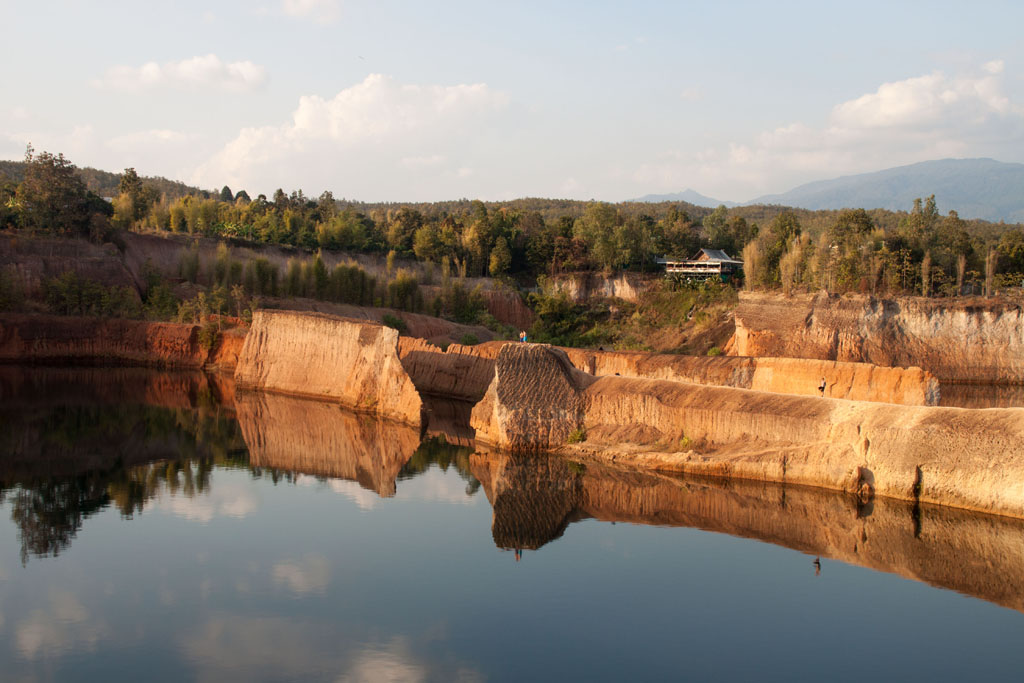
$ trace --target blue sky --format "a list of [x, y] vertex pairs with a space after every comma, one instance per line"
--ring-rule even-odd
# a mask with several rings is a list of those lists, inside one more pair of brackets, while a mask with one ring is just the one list
[[279, 187], [365, 200], [505, 199], [526, 196], [612, 200], [692, 188], [712, 197], [740, 201], [814, 180], [937, 158], [989, 156], [1003, 161], [1024, 162], [1024, 88], [1020, 34], [1024, 3], [860, 2], [359, 2], [348, 0], [268, 0], [252, 2], [0, 2], [0, 158], [20, 159], [29, 140], [39, 150], [62, 152], [77, 164], [117, 171], [132, 165], [143, 175], [162, 175], [213, 189], [225, 185], [267, 195]]

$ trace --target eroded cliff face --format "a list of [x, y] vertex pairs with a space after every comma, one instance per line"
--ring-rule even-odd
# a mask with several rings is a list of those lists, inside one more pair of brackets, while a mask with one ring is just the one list
[[494, 354], [489, 354], [489, 347], [481, 350], [477, 347], [452, 344], [444, 350], [420, 338], [400, 337], [398, 341], [398, 352], [403, 366], [420, 393], [473, 402], [479, 401], [485, 393], [494, 375]]
[[134, 320], [7, 314], [0, 316], [0, 361], [13, 362], [52, 361], [119, 361], [143, 365], [197, 368], [205, 363], [208, 355], [198, 342], [198, 326], [172, 323], [152, 323]]
[[939, 401], [939, 383], [935, 377], [919, 368], [891, 368], [862, 363], [785, 358], [709, 357], [634, 352], [564, 349], [577, 369], [595, 375], [617, 375], [636, 378], [659, 379], [800, 395], [818, 395], [822, 378], [826, 382], [825, 397], [895, 403], [907, 405], [937, 405]]
[[579, 303], [595, 297], [604, 298], [616, 298], [635, 303], [639, 302], [641, 294], [648, 289], [656, 276], [625, 273], [612, 277], [591, 273], [585, 273], [558, 277], [551, 280], [550, 284], [555, 293], [565, 294], [570, 300]]
[[[473, 412], [472, 423], [482, 444], [513, 451], [558, 449], [581, 456], [623, 462], [658, 469], [818, 486], [870, 496], [876, 494], [1024, 518], [1024, 409], [969, 410], [954, 408], [904, 406], [760, 392], [669, 381], [606, 376], [595, 379], [565, 367], [565, 358], [555, 349], [538, 345], [506, 345], [496, 359], [496, 378]], [[569, 446], [568, 433], [583, 427], [586, 442]]]
[[513, 451], [536, 451], [565, 443], [573, 432], [581, 428], [584, 415], [584, 401], [580, 390], [595, 379], [574, 369], [564, 351], [547, 345], [510, 343], [501, 347], [495, 362], [495, 373], [485, 395], [472, 411], [471, 425], [476, 431], [477, 439]]
[[977, 597], [1024, 612], [1024, 554], [1020, 550], [1024, 521], [948, 508], [878, 498], [870, 502], [813, 488], [674, 476], [623, 470], [594, 463], [575, 468], [559, 457], [477, 453], [471, 457], [471, 468], [494, 507], [492, 531], [496, 545], [503, 548], [537, 548], [561, 536], [572, 521], [589, 517], [604, 521], [698, 528], [768, 542], [813, 555], [885, 571]]
[[334, 405], [269, 393], [243, 391], [236, 394], [235, 405], [242, 434], [249, 451], [251, 466], [273, 468], [317, 476], [350, 480], [383, 497], [395, 495], [397, 475], [419, 446], [419, 432], [415, 429], [371, 416], [351, 413]]
[[1019, 384], [1024, 382], [1024, 311], [1019, 303], [991, 300], [932, 300], [910, 298], [886, 301], [867, 296], [831, 296], [824, 294], [791, 297], [743, 292], [735, 316], [736, 331], [729, 353], [740, 356], [774, 356], [860, 362], [886, 366], [918, 366], [935, 375], [940, 381]]
[[211, 349], [204, 348], [199, 339], [200, 327], [192, 324], [147, 322], [137, 320], [14, 314], [1, 314], [0, 319], [0, 362], [23, 363], [46, 362], [123, 365], [216, 370], [232, 373], [246, 333], [244, 329], [224, 330]]
[[256, 389], [337, 402], [357, 411], [370, 412], [419, 428], [421, 421], [421, 398], [398, 357], [398, 331], [387, 327], [324, 315], [283, 311], [257, 311], [241, 352], [235, 374], [236, 383], [242, 389]]

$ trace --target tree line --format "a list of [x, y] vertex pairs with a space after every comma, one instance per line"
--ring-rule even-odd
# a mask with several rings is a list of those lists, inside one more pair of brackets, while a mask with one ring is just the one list
[[174, 196], [128, 168], [119, 178], [117, 193], [110, 204], [89, 190], [64, 155], [38, 154], [28, 147], [20, 182], [0, 182], [0, 226], [40, 233], [106, 238], [112, 230], [164, 231], [302, 248], [385, 254], [430, 263], [457, 276], [513, 277], [526, 284], [539, 276], [588, 270], [653, 271], [656, 257], [687, 258], [705, 246], [744, 258], [747, 286], [770, 289], [820, 289], [893, 294], [954, 295], [1021, 285], [1024, 271], [1024, 230], [1019, 226], [960, 219], [954, 211], [941, 216], [934, 196], [917, 200], [907, 212], [856, 209], [816, 211], [770, 207], [703, 208], [683, 203], [642, 204], [523, 199], [501, 203], [464, 200], [426, 204], [368, 204], [336, 199], [330, 191], [310, 199], [300, 189], [289, 194], [279, 188], [270, 198], [224, 187], [218, 192]]

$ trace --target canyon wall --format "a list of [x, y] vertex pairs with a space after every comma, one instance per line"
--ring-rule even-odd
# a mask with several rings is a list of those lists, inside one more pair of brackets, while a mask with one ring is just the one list
[[1, 314], [0, 319], [0, 362], [72, 362], [96, 364], [108, 363], [174, 368], [202, 368], [213, 361], [230, 370], [232, 352], [239, 344], [236, 333], [222, 336], [211, 350], [204, 348], [199, 340], [199, 326], [190, 324], [145, 322], [137, 320], [39, 315]]
[[[1024, 612], [1024, 555], [1020, 551], [1024, 520], [977, 514], [955, 509], [879, 498], [867, 503], [855, 497], [811, 488], [628, 471], [589, 462], [584, 468], [558, 457], [478, 453], [469, 462], [493, 508], [492, 533], [497, 547], [535, 549], [563, 535], [574, 521], [589, 518], [610, 522], [695, 528], [768, 542], [819, 557], [891, 573], [983, 599]], [[814, 571], [808, 557], [807, 573]]]
[[[611, 375], [639, 378], [657, 379], [750, 389], [758, 391], [817, 396], [822, 378], [826, 381], [825, 397], [916, 405], [936, 405], [940, 402], [938, 381], [930, 374], [918, 368], [885, 368], [864, 363], [778, 358], [705, 357], [622, 351], [598, 351], [583, 349], [561, 348], [575, 368], [594, 376]], [[399, 353], [404, 366], [420, 392], [475, 402], [482, 398], [494, 375], [494, 359], [506, 342], [491, 342], [470, 347], [452, 344], [445, 350], [419, 339], [399, 338]]]
[[507, 345], [502, 348], [496, 361], [495, 378], [482, 401], [473, 410], [471, 421], [479, 442], [513, 452], [551, 449], [657, 469], [818, 486], [870, 496], [876, 494], [1024, 518], [1024, 409], [969, 410], [956, 408], [905, 406], [769, 393], [668, 381], [606, 376], [595, 378], [572, 368], [563, 351], [540, 345]]
[[318, 314], [263, 310], [255, 313], [236, 368], [235, 379], [239, 388], [264, 390], [339, 403], [356, 411], [371, 412], [418, 428], [421, 423], [421, 398], [398, 356], [398, 331], [387, 327]]
[[618, 375], [626, 377], [669, 380], [770, 392], [817, 396], [822, 378], [826, 382], [825, 397], [895, 403], [909, 405], [937, 405], [939, 401], [939, 384], [934, 376], [916, 367], [904, 368], [879, 367], [872, 364], [827, 360], [717, 356], [713, 357], [618, 351], [596, 351], [581, 349], [564, 349], [574, 366], [578, 369], [593, 375]]
[[936, 300], [913, 298], [886, 300], [857, 295], [831, 296], [823, 294], [786, 297], [772, 294], [742, 293], [735, 314], [736, 329], [729, 353], [738, 356], [767, 356], [862, 362], [885, 366], [919, 366], [945, 382], [1024, 384], [1024, 309], [1019, 302], [979, 299], [952, 299]]
[[398, 352], [403, 366], [420, 393], [473, 402], [481, 399], [494, 376], [494, 357], [488, 357], [490, 346], [483, 348], [451, 344], [444, 350], [420, 338], [408, 337], [398, 337]]

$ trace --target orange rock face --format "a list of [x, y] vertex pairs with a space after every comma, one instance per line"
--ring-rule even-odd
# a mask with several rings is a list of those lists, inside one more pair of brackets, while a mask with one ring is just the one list
[[578, 349], [564, 349], [577, 369], [595, 375], [618, 375], [626, 377], [670, 380], [717, 386], [725, 386], [771, 392], [804, 395], [819, 395], [819, 387], [824, 377], [826, 386], [824, 397], [895, 403], [909, 405], [937, 405], [939, 401], [939, 382], [930, 374], [918, 368], [891, 368], [862, 363], [785, 358], [709, 357], [615, 351], [597, 351]]
[[15, 362], [50, 361], [122, 363], [163, 367], [200, 368], [207, 362], [208, 352], [199, 345], [197, 325], [171, 323], [155, 323], [131, 320], [7, 314], [0, 317], [0, 361]]
[[215, 370], [233, 372], [245, 335], [245, 329], [226, 330], [220, 334], [212, 349], [205, 349], [199, 341], [199, 325], [178, 323], [160, 323], [134, 320], [42, 315], [3, 314], [0, 318], [0, 362], [49, 362], [124, 365]]
[[476, 353], [476, 347], [451, 344], [444, 351], [423, 339], [411, 337], [399, 337], [398, 349], [402, 364], [420, 393], [473, 402], [481, 399], [494, 376], [494, 359]]
[[257, 311], [241, 352], [234, 377], [239, 388], [257, 389], [338, 402], [356, 411], [370, 412], [416, 427], [420, 427], [422, 401], [412, 381], [402, 365], [398, 355], [398, 333], [391, 328], [319, 314], [278, 311]]
[[731, 352], [740, 356], [796, 357], [871, 363], [884, 366], [918, 366], [935, 375], [940, 381], [1018, 384], [1024, 383], [1024, 311], [1019, 303], [991, 300], [933, 300], [910, 298], [885, 301], [866, 296], [829, 296], [824, 294], [787, 298], [777, 295], [742, 293], [735, 315], [736, 330]]

